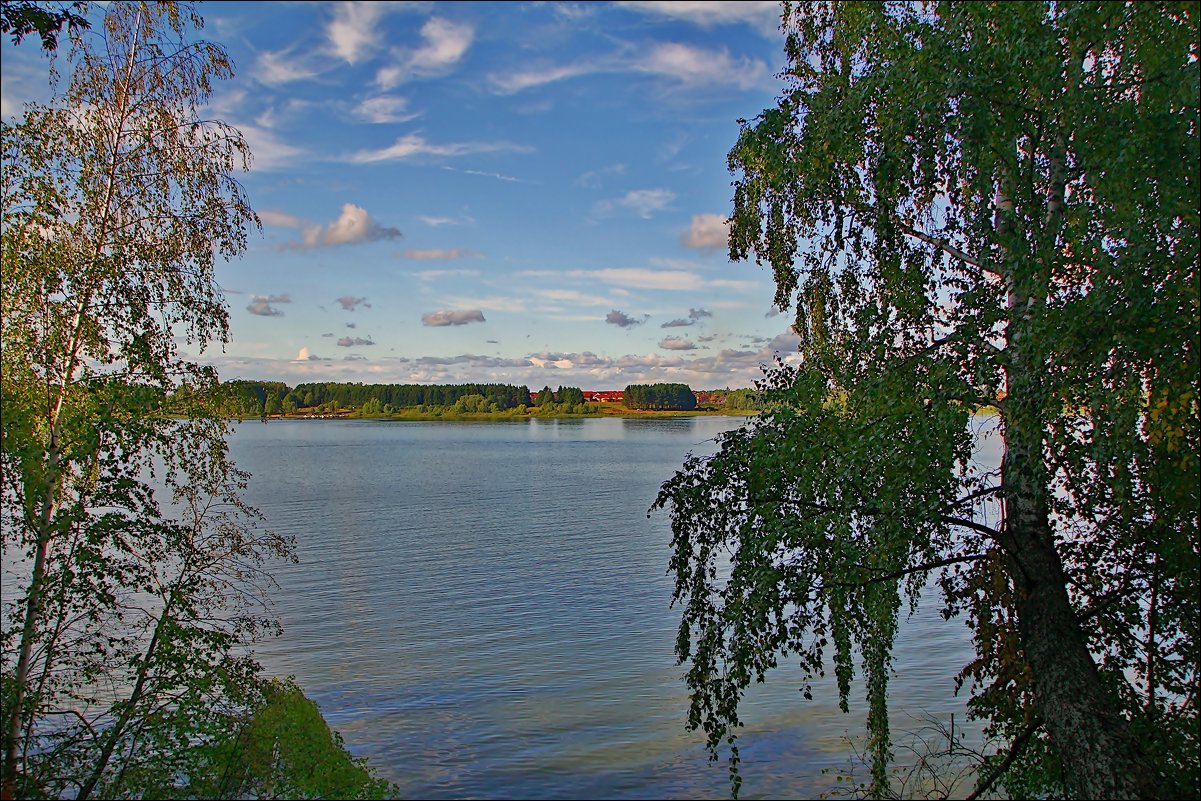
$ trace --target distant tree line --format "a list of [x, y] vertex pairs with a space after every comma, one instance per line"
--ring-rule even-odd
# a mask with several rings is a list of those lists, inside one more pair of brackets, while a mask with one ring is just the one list
[[[347, 408], [368, 409], [380, 412], [423, 406], [454, 406], [471, 395], [483, 398], [482, 406], [474, 398], [466, 403], [474, 409], [478, 406], [486, 410], [504, 410], [532, 404], [528, 387], [496, 384], [426, 385], [373, 384], [326, 382], [301, 384], [291, 389], [282, 382], [232, 380], [225, 383], [230, 415], [252, 417], [318, 408], [329, 409]], [[580, 403], [583, 399], [582, 393], [577, 389]]]
[[763, 410], [765, 402], [764, 393], [753, 389], [743, 388], [735, 389], [715, 390], [703, 393], [708, 398], [704, 405], [714, 408], [734, 410]]
[[584, 404], [585, 400], [582, 389], [575, 387], [562, 387], [556, 392], [552, 392], [547, 385], [542, 390], [538, 392], [534, 400], [534, 405], [539, 407], [555, 403], [574, 406]]
[[624, 391], [624, 403], [627, 408], [651, 410], [691, 410], [696, 408], [697, 404], [696, 396], [688, 385], [675, 383], [661, 383], [646, 385], [628, 385]]

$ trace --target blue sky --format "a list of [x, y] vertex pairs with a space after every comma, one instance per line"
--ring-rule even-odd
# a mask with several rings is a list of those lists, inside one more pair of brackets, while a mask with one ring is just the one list
[[[796, 351], [788, 315], [773, 315], [771, 273], [751, 263], [729, 263], [723, 226], [733, 195], [725, 158], [738, 133], [738, 121], [775, 104], [784, 57], [777, 2], [520, 3], [207, 3], [200, 4], [206, 35], [226, 46], [235, 62], [236, 77], [217, 86], [211, 112], [242, 130], [255, 154], [253, 170], [240, 177], [263, 224], [244, 257], [217, 270], [230, 310], [233, 342], [200, 358], [217, 365], [223, 378], [421, 383], [496, 382], [615, 390], [633, 382], [682, 381], [697, 389], [749, 386], [774, 354]], [[3, 49], [3, 116], [19, 115], [22, 102], [46, 97], [46, 61], [33, 42]]]

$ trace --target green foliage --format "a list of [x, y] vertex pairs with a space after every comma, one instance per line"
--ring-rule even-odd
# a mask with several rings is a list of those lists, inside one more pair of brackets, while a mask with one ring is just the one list
[[626, 407], [632, 409], [663, 410], [691, 410], [696, 408], [696, 397], [687, 385], [675, 383], [662, 383], [647, 385], [629, 385], [624, 389], [623, 400]]
[[[532, 405], [528, 387], [496, 384], [436, 385], [412, 385], [323, 382], [301, 384], [291, 389], [284, 387], [283, 403], [292, 403], [298, 410], [323, 406], [335, 401], [343, 408], [360, 408], [373, 399], [397, 409], [412, 408], [423, 406], [453, 406], [460, 398], [471, 395], [483, 396], [500, 410], [507, 410], [522, 405]], [[269, 385], [271, 382], [248, 382], [257, 385]]]
[[556, 399], [558, 403], [573, 406], [583, 405], [585, 401], [583, 393], [581, 389], [577, 387], [560, 387]]
[[[779, 309], [795, 307], [802, 366], [770, 371], [765, 414], [724, 439], [712, 459], [690, 458], [655, 503], [672, 511], [676, 598], [684, 607], [677, 653], [689, 666], [693, 726], [703, 728], [714, 751], [735, 737], [741, 692], [787, 653], [812, 674], [832, 660], [843, 698], [858, 650], [866, 672], [871, 795], [888, 795], [887, 667], [900, 601], [933, 578], [943, 589], [946, 613], [971, 625], [977, 654], [957, 678], [971, 691], [970, 710], [1010, 745], [980, 776], [1016, 795], [1196, 796], [1201, 786], [1198, 697], [1201, 485], [1199, 398], [1199, 104], [1198, 17], [1196, 4], [785, 4], [787, 86], [778, 104], [744, 126], [728, 161], [735, 176], [730, 258], [754, 258], [774, 271]], [[967, 411], [993, 405], [1004, 456], [1000, 470], [980, 466], [965, 427]]]
[[21, 123], [3, 127], [0, 388], [0, 543], [14, 601], [6, 605], [0, 637], [0, 684], [3, 756], [0, 772], [4, 797], [173, 797], [184, 777], [202, 776], [211, 751], [252, 707], [261, 672], [248, 647], [279, 630], [267, 607], [270, 561], [292, 558], [293, 542], [263, 529], [260, 516], [240, 499], [248, 477], [228, 461], [226, 416], [232, 411], [260, 416], [282, 405], [279, 384], [219, 384], [215, 372], [186, 359], [180, 345], [203, 347], [227, 337], [228, 317], [214, 273], [215, 258], [239, 256], [256, 219], [232, 171], [248, 164], [249, 150], [237, 130], [198, 114], [209, 102], [213, 82], [233, 75], [225, 50], [197, 37], [201, 19], [175, 3], [109, 3], [94, 33], [71, 26], [71, 81], [48, 105], [30, 105]]
[[346, 751], [341, 736], [329, 728], [315, 703], [308, 699], [293, 681], [271, 680], [262, 686], [260, 697], [249, 711], [238, 716], [236, 724], [229, 727], [227, 736], [208, 748], [194, 780], [176, 791], [185, 796], [204, 798], [311, 799], [383, 799], [396, 797], [399, 788], [374, 775], [364, 759], [354, 757]]
[[86, 29], [91, 26], [83, 14], [86, 10], [86, 3], [81, 0], [77, 2], [54, 4], [29, 0], [3, 0], [0, 4], [0, 34], [11, 34], [13, 44], [20, 44], [26, 35], [36, 32], [41, 40], [43, 49], [47, 52], [57, 51], [58, 37], [65, 26], [68, 31]]

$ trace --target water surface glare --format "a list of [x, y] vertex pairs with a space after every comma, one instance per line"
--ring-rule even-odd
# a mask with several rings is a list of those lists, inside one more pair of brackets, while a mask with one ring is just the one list
[[[667, 572], [670, 532], [666, 513], [646, 514], [660, 486], [680, 466], [687, 452], [713, 452], [713, 436], [740, 423], [742, 418], [698, 417], [639, 420], [605, 419], [471, 423], [336, 421], [242, 422], [230, 438], [237, 465], [254, 474], [246, 499], [264, 513], [271, 529], [297, 537], [300, 565], [276, 566], [276, 610], [286, 627], [282, 637], [259, 645], [258, 655], [270, 673], [295, 676], [356, 755], [364, 755], [409, 798], [721, 798], [730, 795], [726, 766], [709, 762], [700, 733], [686, 731], [687, 694], [672, 652], [679, 612], [669, 608], [673, 584]], [[754, 690], [744, 708], [742, 797], [810, 798], [834, 783], [822, 770], [846, 766], [845, 733], [860, 734], [862, 717], [839, 713], [832, 683], [816, 684], [813, 702], [801, 698], [795, 673], [786, 668]], [[894, 728], [925, 713], [964, 718], [962, 699], [954, 698], [952, 678], [971, 650], [963, 626], [943, 622], [934, 603], [926, 603], [913, 619], [902, 622], [893, 687]]]

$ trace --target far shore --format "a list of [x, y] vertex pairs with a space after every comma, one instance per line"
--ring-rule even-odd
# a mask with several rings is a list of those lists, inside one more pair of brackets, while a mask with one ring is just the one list
[[308, 414], [274, 414], [259, 418], [251, 417], [235, 417], [230, 419], [275, 421], [288, 420], [363, 420], [390, 422], [472, 422], [505, 422], [533, 420], [593, 419], [611, 417], [629, 419], [664, 418], [707, 416], [749, 417], [756, 416], [760, 413], [754, 410], [710, 409], [676, 410], [637, 410], [615, 404], [611, 407], [603, 406], [598, 412], [570, 413], [558, 412], [539, 412], [535, 406], [523, 412], [514, 410], [495, 412], [461, 412], [448, 407], [424, 411], [413, 409], [390, 414], [363, 415], [354, 410]]

